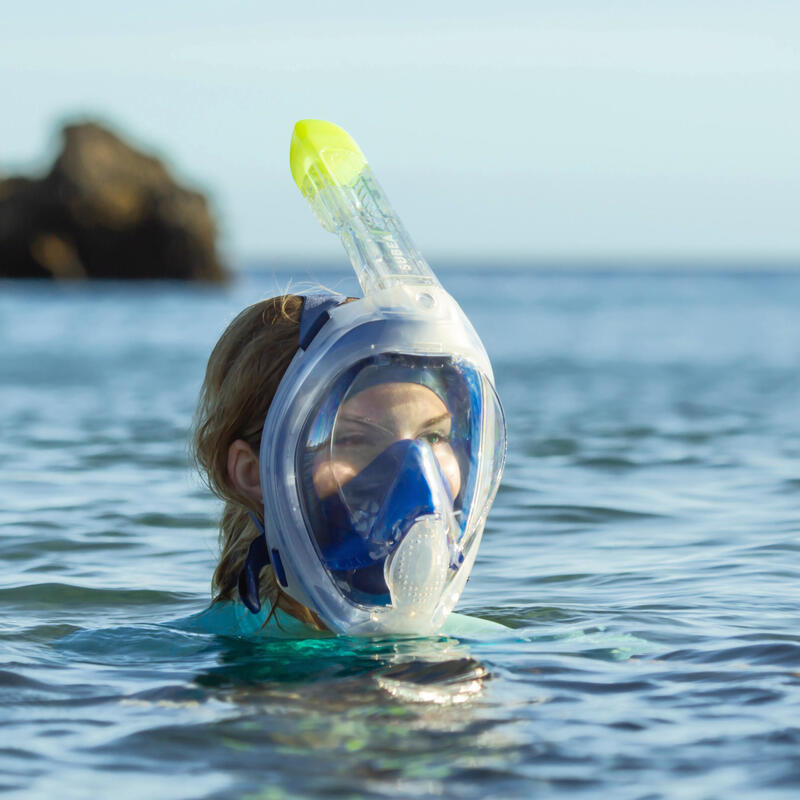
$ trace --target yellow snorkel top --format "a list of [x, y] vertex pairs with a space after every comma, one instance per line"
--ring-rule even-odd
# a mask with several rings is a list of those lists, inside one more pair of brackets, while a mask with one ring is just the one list
[[290, 168], [295, 182], [303, 195], [308, 198], [326, 185], [350, 186], [354, 185], [367, 162], [359, 147], [346, 131], [330, 122], [319, 120], [301, 120], [295, 125], [291, 140], [290, 157]]
[[290, 167], [295, 182], [325, 229], [339, 236], [349, 256], [365, 294], [399, 284], [438, 285], [438, 281], [428, 265], [419, 253], [392, 208], [358, 145], [345, 130], [327, 121], [309, 119], [299, 121], [295, 126], [291, 140]]

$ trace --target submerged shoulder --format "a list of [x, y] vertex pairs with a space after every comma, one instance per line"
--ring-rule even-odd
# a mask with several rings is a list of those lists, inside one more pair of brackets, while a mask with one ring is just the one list
[[461, 638], [481, 638], [495, 634], [500, 634], [511, 630], [500, 623], [464, 614], [452, 613], [445, 622], [440, 632], [445, 635]]
[[[189, 631], [226, 636], [291, 639], [302, 638], [323, 638], [332, 634], [319, 631], [278, 609], [267, 622], [270, 609], [264, 608], [256, 615], [239, 602], [219, 601], [211, 605], [205, 610], [178, 621], [181, 628]], [[448, 618], [440, 631], [441, 635], [463, 638], [481, 638], [509, 631], [503, 624], [454, 612]]]

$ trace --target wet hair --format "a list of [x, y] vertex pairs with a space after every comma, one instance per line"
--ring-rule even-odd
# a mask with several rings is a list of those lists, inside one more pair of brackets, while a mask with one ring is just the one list
[[[258, 454], [263, 424], [269, 407], [283, 376], [297, 349], [303, 300], [300, 296], [287, 294], [259, 302], [243, 310], [227, 327], [210, 355], [195, 417], [192, 451], [196, 465], [212, 492], [225, 502], [220, 524], [220, 557], [212, 579], [213, 602], [238, 599], [238, 578], [251, 544], [260, 534], [250, 516], [250, 511], [260, 518], [264, 511], [258, 502], [238, 491], [229, 476], [227, 466], [229, 446], [238, 439], [245, 440]], [[267, 565], [260, 571], [259, 592], [262, 601], [272, 605], [270, 617], [277, 607], [302, 621], [317, 627], [324, 627], [314, 613], [281, 590], [271, 566]]]

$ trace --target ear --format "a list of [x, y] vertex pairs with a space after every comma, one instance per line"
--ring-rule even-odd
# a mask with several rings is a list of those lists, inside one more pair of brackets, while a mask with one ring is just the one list
[[251, 447], [243, 439], [237, 439], [229, 446], [227, 464], [227, 469], [229, 478], [238, 491], [259, 503], [263, 502], [260, 482], [259, 459]]

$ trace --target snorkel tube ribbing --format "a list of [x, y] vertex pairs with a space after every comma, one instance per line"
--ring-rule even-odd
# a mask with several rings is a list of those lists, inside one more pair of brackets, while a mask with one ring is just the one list
[[302, 120], [295, 125], [291, 143], [290, 161], [292, 174], [298, 187], [324, 228], [338, 235], [350, 259], [365, 296], [380, 290], [400, 285], [439, 286], [439, 282], [431, 269], [414, 245], [409, 235], [396, 215], [357, 144], [344, 130], [329, 122], [318, 120]]

